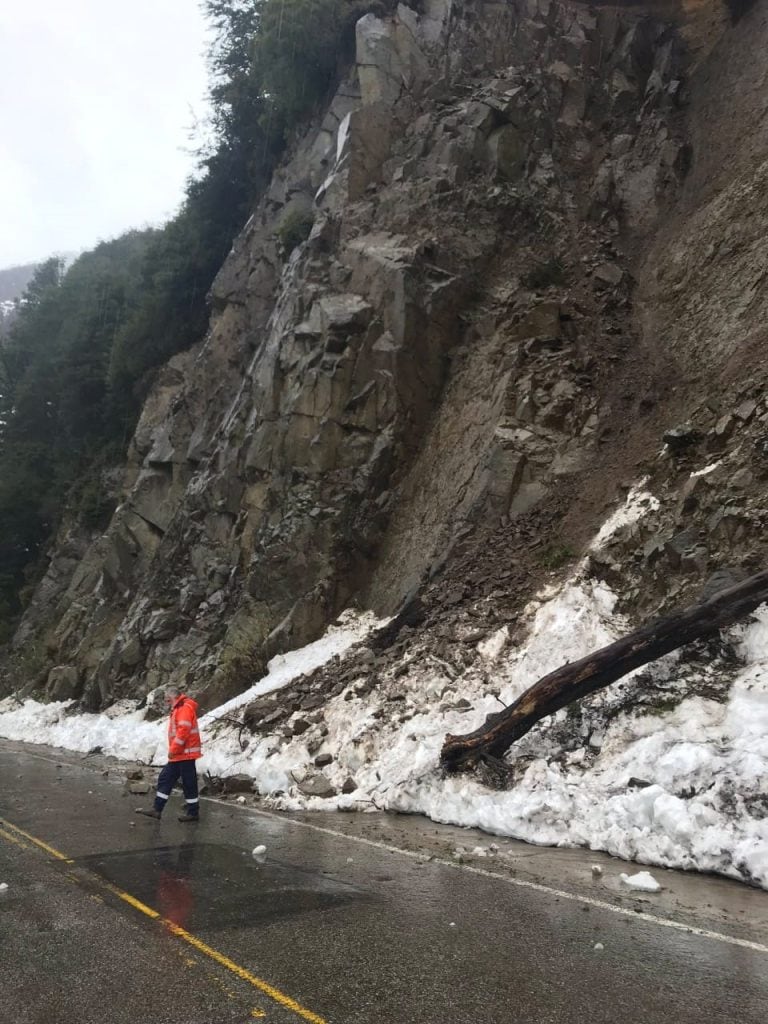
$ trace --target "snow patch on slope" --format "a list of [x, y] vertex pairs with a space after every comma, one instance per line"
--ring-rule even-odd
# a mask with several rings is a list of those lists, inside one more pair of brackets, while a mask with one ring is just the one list
[[340, 616], [336, 624], [332, 625], [321, 638], [300, 649], [275, 656], [267, 665], [267, 674], [249, 689], [238, 695], [201, 718], [201, 725], [209, 726], [223, 716], [238, 710], [258, 697], [282, 688], [301, 675], [315, 670], [336, 656], [342, 655], [351, 647], [365, 638], [375, 627], [384, 624], [371, 613], [359, 614], [348, 610]]
[[649, 512], [657, 510], [660, 506], [659, 500], [646, 489], [647, 478], [643, 478], [636, 486], [632, 487], [624, 504], [607, 518], [590, 546], [590, 550], [598, 550], [603, 547], [608, 540], [621, 529], [637, 522]]

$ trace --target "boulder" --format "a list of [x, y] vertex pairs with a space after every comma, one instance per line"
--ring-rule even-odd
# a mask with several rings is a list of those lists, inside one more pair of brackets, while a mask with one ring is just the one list
[[700, 595], [700, 601], [705, 602], [709, 600], [717, 594], [742, 582], [747, 578], [747, 573], [742, 569], [738, 567], [724, 567], [717, 570], [710, 575], [706, 581]]
[[464, 114], [464, 120], [467, 125], [483, 134], [488, 135], [497, 124], [499, 119], [497, 111], [487, 103], [478, 101], [473, 101], [467, 104]]
[[527, 159], [527, 145], [521, 132], [513, 125], [507, 124], [491, 133], [488, 139], [488, 148], [489, 160], [494, 173], [497, 177], [507, 181], [515, 181], [520, 179], [524, 173]]
[[688, 527], [688, 528], [676, 534], [665, 542], [664, 549], [671, 566], [676, 569], [681, 568], [681, 561], [684, 555], [695, 548], [699, 546], [699, 530], [695, 527]]
[[701, 432], [688, 424], [684, 424], [670, 429], [663, 434], [663, 440], [668, 446], [673, 453], [681, 453], [697, 445], [703, 440], [703, 436]]
[[322, 773], [318, 773], [313, 775], [308, 776], [301, 782], [297, 784], [300, 792], [306, 796], [326, 799], [335, 796], [337, 792], [326, 776]]
[[241, 793], [253, 793], [254, 781], [250, 776], [243, 774], [234, 774], [236, 775], [227, 776], [222, 779], [222, 788], [223, 792], [228, 794]]
[[47, 692], [52, 700], [61, 701], [73, 699], [78, 696], [80, 689], [80, 674], [78, 668], [72, 665], [52, 667], [47, 678]]
[[594, 277], [597, 282], [604, 286], [611, 287], [616, 287], [622, 282], [624, 274], [621, 268], [615, 263], [609, 262], [598, 266], [594, 272]]

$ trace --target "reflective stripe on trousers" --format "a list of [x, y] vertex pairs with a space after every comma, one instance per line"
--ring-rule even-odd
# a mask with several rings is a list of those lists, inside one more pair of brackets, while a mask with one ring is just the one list
[[188, 805], [194, 805], [192, 810], [197, 811], [198, 797], [198, 785], [196, 767], [193, 759], [178, 761], [170, 761], [161, 771], [158, 781], [155, 803], [155, 809], [162, 813], [164, 808], [176, 782], [181, 779], [185, 799]]

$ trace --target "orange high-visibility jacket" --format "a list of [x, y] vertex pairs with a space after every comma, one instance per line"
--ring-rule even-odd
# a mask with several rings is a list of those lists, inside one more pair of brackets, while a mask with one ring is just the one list
[[171, 762], [195, 759], [201, 757], [201, 742], [196, 713], [198, 706], [196, 701], [182, 694], [173, 706], [170, 716], [168, 730], [169, 752], [169, 758]]

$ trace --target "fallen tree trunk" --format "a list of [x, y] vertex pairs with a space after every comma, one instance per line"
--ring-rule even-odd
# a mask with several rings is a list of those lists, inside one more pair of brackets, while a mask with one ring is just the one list
[[633, 670], [695, 640], [712, 635], [747, 615], [768, 600], [768, 571], [764, 571], [718, 593], [709, 600], [652, 623], [574, 663], [567, 664], [539, 680], [505, 710], [488, 716], [483, 726], [471, 733], [460, 736], [446, 735], [439, 762], [444, 769], [455, 772], [473, 766], [484, 758], [501, 758], [513, 743], [524, 735], [539, 721], [567, 705], [609, 685]]

